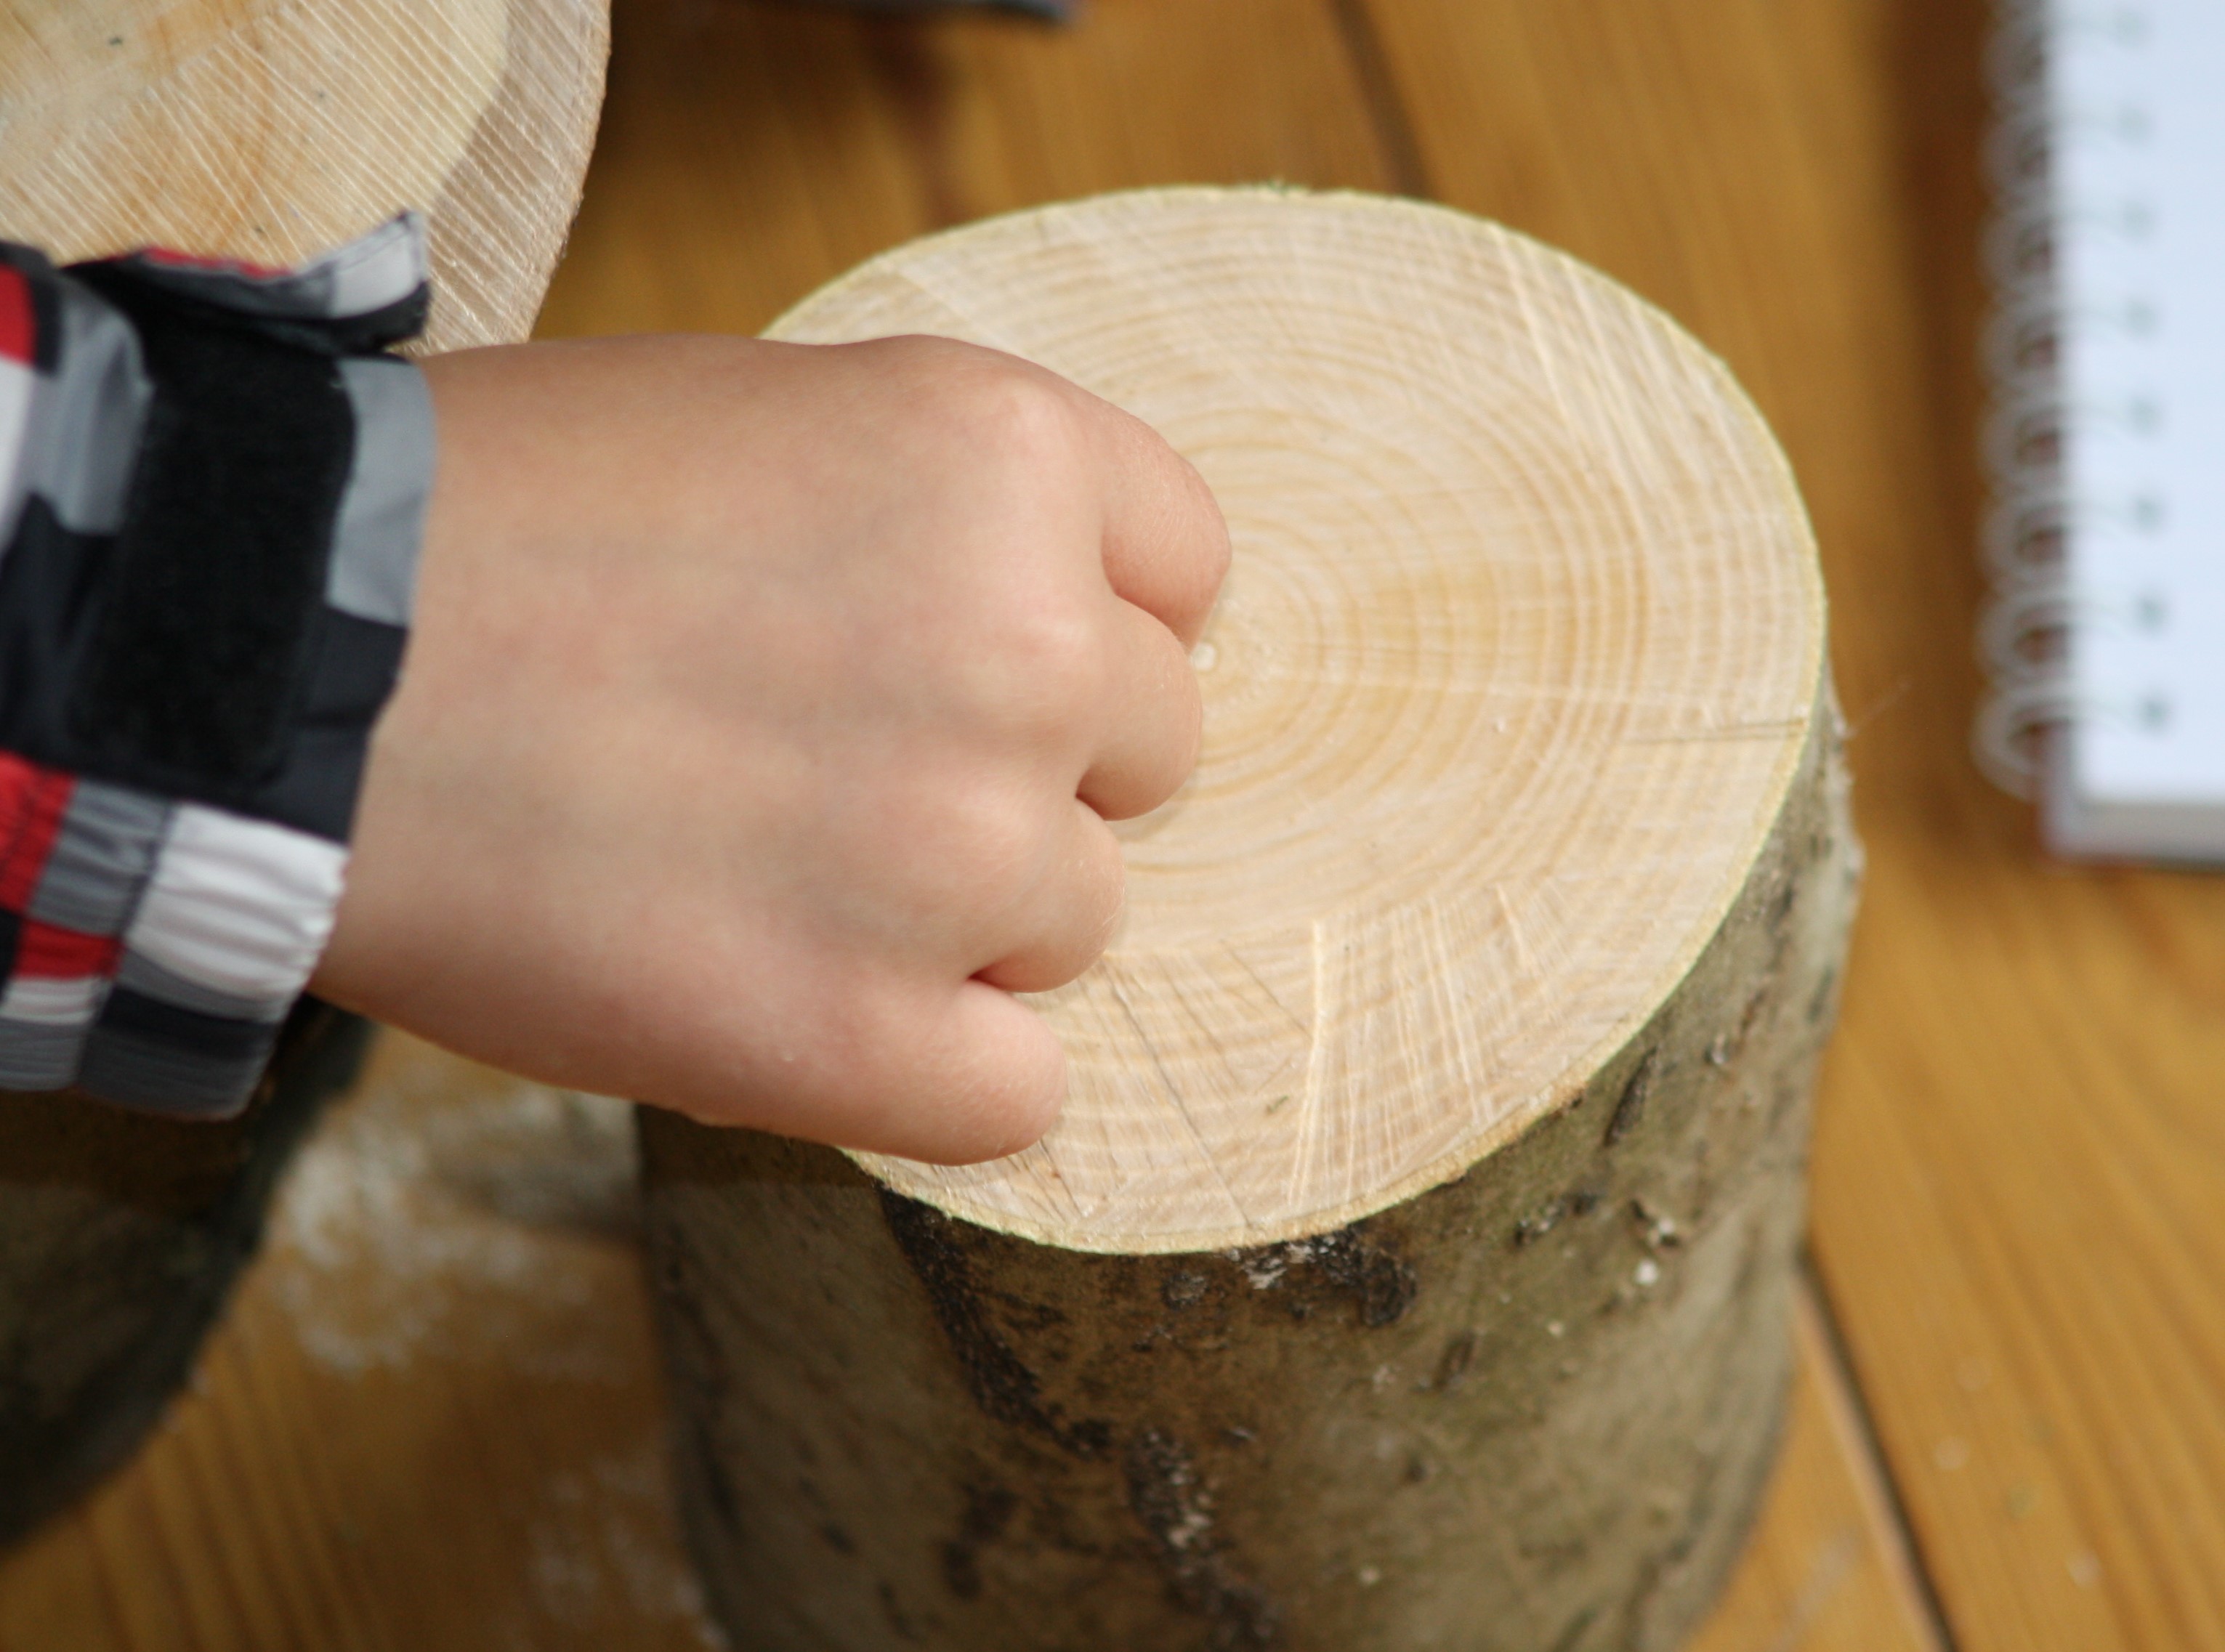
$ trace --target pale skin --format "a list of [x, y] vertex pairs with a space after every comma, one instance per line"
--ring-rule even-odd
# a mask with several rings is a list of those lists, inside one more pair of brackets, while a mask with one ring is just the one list
[[427, 362], [441, 443], [414, 627], [400, 684], [374, 733], [345, 895], [313, 991], [478, 1059], [554, 1084], [635, 1097], [705, 1119], [951, 1163], [1000, 1156], [1033, 1142], [1056, 1117], [1066, 1081], [1055, 1037], [1017, 994], [1062, 984], [1100, 955], [1119, 921], [1122, 861], [1106, 821], [1147, 813], [1176, 791], [1197, 758], [1201, 710], [1189, 658], [1227, 566], [1228, 535], [1205, 483], [1146, 426], [1048, 372], [994, 352], [936, 339], [818, 348], [719, 338], [645, 338], [476, 350]]

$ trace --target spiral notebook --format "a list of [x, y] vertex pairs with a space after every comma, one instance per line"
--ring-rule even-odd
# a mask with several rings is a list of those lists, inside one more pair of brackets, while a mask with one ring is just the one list
[[1987, 345], [1994, 393], [1987, 442], [1995, 490], [1985, 548], [1996, 587], [1980, 638], [1994, 683], [1975, 730], [1978, 758], [2001, 784], [2039, 801], [2048, 842], [2062, 853], [2225, 863], [2225, 0], [2049, 0], [2007, 7], [1994, 47], [1997, 116], [1990, 158], [1998, 202], [1988, 252], [1997, 299]]

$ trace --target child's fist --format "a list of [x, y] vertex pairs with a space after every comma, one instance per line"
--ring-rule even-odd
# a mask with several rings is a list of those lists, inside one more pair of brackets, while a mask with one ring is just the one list
[[552, 1082], [633, 1096], [704, 1117], [935, 1160], [968, 1161], [1016, 1150], [1051, 1123], [1063, 1092], [1062, 1057], [1046, 1026], [1008, 994], [1067, 982], [1101, 952], [1120, 905], [1121, 858], [1104, 821], [1151, 810], [1181, 785], [1198, 752], [1200, 701], [1187, 658], [1227, 567], [1227, 530], [1199, 476], [1144, 425], [1042, 369], [954, 341], [909, 338], [830, 349], [702, 337], [550, 344], [468, 352], [428, 362], [441, 443], [413, 634], [400, 687], [377, 727], [339, 919], [314, 990], [476, 1057]]

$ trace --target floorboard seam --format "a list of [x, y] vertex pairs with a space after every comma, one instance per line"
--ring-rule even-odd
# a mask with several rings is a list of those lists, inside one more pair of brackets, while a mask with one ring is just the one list
[[1854, 1430], [1873, 1487], [1882, 1500], [1892, 1537], [1899, 1548], [1896, 1558], [1911, 1586], [1937, 1652], [1958, 1652], [1938, 1586], [1917, 1536], [1911, 1513], [1884, 1450], [1867, 1396], [1861, 1385], [1840, 1320], [1811, 1250], [1803, 1248], [1799, 1277], [1830, 1366], [1828, 1377]]
[[1370, 8], [1370, 0], [1327, 0], [1357, 80], [1396, 193], [1420, 199], [1434, 199], [1434, 193], [1414, 126]]

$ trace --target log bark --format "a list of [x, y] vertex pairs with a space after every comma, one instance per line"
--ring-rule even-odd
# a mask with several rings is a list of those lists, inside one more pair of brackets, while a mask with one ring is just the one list
[[1347, 197], [1186, 191], [1117, 197], [980, 225], [891, 254], [809, 301], [776, 332], [809, 340], [907, 330], [957, 332], [1046, 362], [1147, 417], [1200, 465], [1230, 515], [1238, 560], [1206, 649], [1207, 755], [1185, 798], [1129, 832], [1131, 905], [1125, 931], [1091, 978], [1040, 1001], [1069, 1048], [1068, 1114], [1040, 1149], [954, 1172], [641, 1115], [649, 1255], [681, 1418], [679, 1475], [686, 1522], [718, 1617], [742, 1649], [1284, 1648], [1295, 1652], [1581, 1652], [1674, 1647], [1715, 1597], [1755, 1510], [1782, 1415], [1810, 1087], [1834, 1000], [1859, 869], [1823, 659], [1812, 543], [1774, 445], [1719, 367], [1637, 300], [1531, 243], [1434, 209]]
[[[152, 244], [264, 263], [291, 263], [364, 231], [406, 206], [428, 211], [435, 301], [427, 350], [523, 339], [529, 330], [576, 206], [602, 93], [607, 0], [20, 0], [0, 16], [0, 237], [42, 246], [60, 262]], [[368, 1029], [351, 1017], [305, 1003], [253, 1108], [231, 1124], [183, 1123], [136, 1117], [74, 1095], [0, 1096], [0, 1542], [19, 1536], [128, 1457], [177, 1387], [259, 1236], [274, 1181], [322, 1102], [354, 1072]]]

